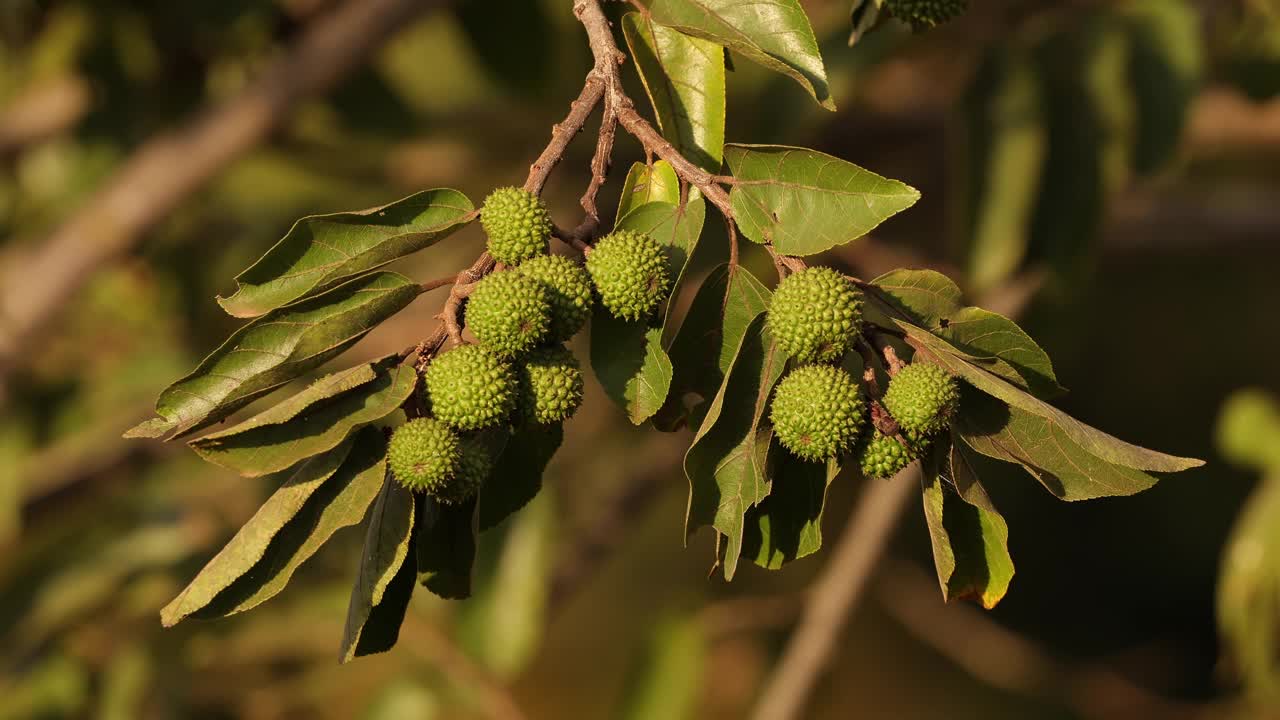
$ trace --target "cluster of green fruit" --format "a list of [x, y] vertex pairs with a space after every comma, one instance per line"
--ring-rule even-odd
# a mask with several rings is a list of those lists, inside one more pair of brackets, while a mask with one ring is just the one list
[[[891, 420], [863, 432], [869, 413], [862, 386], [839, 363], [857, 344], [862, 324], [862, 295], [844, 276], [828, 267], [809, 267], [786, 277], [775, 291], [766, 322], [779, 348], [797, 364], [777, 386], [769, 412], [778, 439], [788, 451], [806, 461], [821, 462], [853, 451], [864, 474], [869, 477], [890, 478], [926, 450], [933, 438], [946, 429], [958, 406], [959, 393], [956, 379], [938, 366], [915, 362], [893, 372], [886, 391], [877, 402]], [[881, 427], [897, 429], [889, 435]]]
[[589, 251], [585, 267], [569, 257], [548, 254], [553, 225], [541, 198], [518, 187], [496, 189], [486, 200], [480, 213], [489, 253], [502, 267], [477, 282], [468, 297], [464, 314], [466, 326], [478, 342], [454, 347], [431, 360], [424, 373], [425, 396], [430, 416], [412, 419], [393, 432], [387, 456], [394, 477], [407, 488], [428, 493], [444, 503], [457, 504], [475, 495], [493, 466], [482, 432], [503, 426], [514, 428], [561, 423], [573, 415], [582, 402], [584, 383], [578, 361], [564, 344], [580, 331], [590, 315], [595, 296], [613, 316], [630, 321], [642, 321], [655, 312], [667, 295], [670, 281], [664, 248], [649, 235], [621, 229], [599, 240]]
[[886, 0], [885, 7], [893, 16], [909, 24], [918, 31], [934, 27], [962, 14], [967, 8], [968, 0]]

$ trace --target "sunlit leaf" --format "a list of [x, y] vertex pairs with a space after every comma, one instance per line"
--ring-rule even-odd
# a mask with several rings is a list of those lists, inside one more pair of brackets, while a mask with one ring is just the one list
[[921, 197], [918, 191], [898, 181], [887, 179], [843, 160], [814, 150], [786, 146], [729, 144], [725, 148], [725, 157], [734, 179], [730, 195], [735, 218], [743, 233], [755, 242], [770, 243], [781, 253], [794, 256], [814, 255], [860, 238], [890, 217], [913, 205]]
[[615, 223], [619, 222], [633, 210], [652, 202], [662, 202], [677, 206], [680, 201], [680, 182], [673, 168], [665, 161], [659, 160], [650, 165], [638, 162], [633, 164], [625, 179], [619, 200]]

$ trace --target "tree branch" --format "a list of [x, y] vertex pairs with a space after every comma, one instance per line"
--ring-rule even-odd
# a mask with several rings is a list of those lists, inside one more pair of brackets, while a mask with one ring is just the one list
[[436, 4], [438, 0], [352, 0], [315, 22], [295, 46], [269, 68], [260, 79], [235, 98], [204, 113], [187, 126], [162, 135], [145, 143], [82, 208], [59, 227], [30, 258], [13, 258], [0, 283], [0, 381], [10, 373], [41, 328], [54, 319], [97, 268], [132, 249], [145, 232], [239, 156], [263, 140], [302, 99], [319, 94], [334, 85], [412, 17]]
[[798, 626], [792, 634], [752, 716], [753, 720], [790, 720], [801, 717], [813, 688], [831, 656], [852, 608], [862, 595], [904, 509], [919, 487], [920, 472], [918, 464], [913, 464], [889, 481], [870, 480], [831, 556], [827, 568], [815, 583], [808, 597]]

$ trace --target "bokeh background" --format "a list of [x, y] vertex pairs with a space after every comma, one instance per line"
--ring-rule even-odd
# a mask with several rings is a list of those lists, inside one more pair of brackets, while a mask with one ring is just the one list
[[[519, 184], [591, 65], [568, 0], [345, 0], [2, 0], [0, 14], [0, 297], [87, 261], [66, 300], [2, 356], [0, 382], [0, 718], [514, 718], [617, 718], [738, 718], [746, 715], [829, 554], [820, 553], [773, 573], [748, 566], [731, 585], [709, 574], [715, 555], [709, 534], [681, 539], [687, 488], [679, 463], [690, 438], [630, 427], [594, 383], [536, 502], [482, 540], [475, 598], [450, 604], [418, 591], [395, 651], [340, 667], [336, 657], [362, 532], [347, 529], [301, 569], [285, 592], [251, 613], [162, 630], [157, 613], [253, 512], [271, 488], [201, 463], [184, 446], [121, 441], [121, 431], [149, 415], [154, 397], [237, 326], [212, 299], [302, 215], [375, 206], [427, 187], [454, 186], [478, 201], [495, 185]], [[921, 203], [827, 260], [868, 278], [898, 266], [940, 268], [983, 304], [1015, 315], [1054, 358], [1067, 412], [1130, 441], [1209, 462], [1131, 498], [1060, 504], [1023, 474], [991, 462], [982, 477], [1008, 521], [1017, 575], [1007, 599], [993, 612], [940, 600], [921, 511], [912, 504], [805, 715], [814, 718], [1280, 718], [1267, 678], [1280, 616], [1280, 552], [1264, 541], [1280, 520], [1252, 491], [1280, 455], [1280, 373], [1280, 7], [1269, 0], [976, 0], [964, 19], [925, 35], [886, 23], [849, 46], [850, 0], [807, 0], [841, 111], [827, 114], [790, 81], [738, 60], [729, 78], [729, 140], [813, 146], [921, 189]], [[377, 33], [309, 94], [269, 107], [271, 120], [249, 139], [210, 133], [225, 151], [193, 180], [180, 155], [168, 162], [177, 197], [123, 240], [96, 203], [147, 151], [186, 138], [219, 108], [236, 107], [313, 31], [354, 6], [398, 8], [393, 31]], [[346, 355], [344, 364], [398, 350], [434, 329], [442, 293], [425, 296]], [[574, 225], [592, 146], [589, 129], [553, 176], [546, 195], [560, 224]], [[397, 268], [424, 281], [469, 265], [483, 243], [475, 227]], [[1234, 523], [1246, 511], [1246, 553], [1221, 615], [1236, 636], [1219, 634], [1216, 593]], [[825, 535], [838, 536], [862, 481], [845, 475], [831, 488]], [[605, 207], [640, 148], [621, 139]], [[1219, 435], [1219, 411], [1240, 388], [1257, 388]], [[71, 226], [75, 239], [63, 264], [48, 260]], [[1229, 636], [1250, 640], [1244, 661], [1229, 649]], [[746, 256], [771, 278], [768, 259]]]

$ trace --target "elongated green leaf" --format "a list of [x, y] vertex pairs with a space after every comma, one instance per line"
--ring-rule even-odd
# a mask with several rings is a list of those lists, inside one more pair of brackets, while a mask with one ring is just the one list
[[785, 368], [786, 355], [778, 350], [764, 323], [764, 315], [759, 315], [750, 323], [735, 353], [733, 364], [718, 392], [708, 407], [703, 421], [685, 458], [684, 467], [690, 482], [690, 498], [686, 523], [686, 533], [709, 524], [727, 538], [723, 560], [726, 579], [732, 579], [742, 550], [746, 512], [769, 495], [768, 457], [773, 431], [764, 418], [769, 396]]
[[276, 389], [300, 375], [325, 363], [355, 343], [373, 328], [409, 304], [420, 292], [419, 286], [399, 274], [384, 272], [358, 278], [304, 302], [281, 308], [244, 326], [198, 365], [194, 371], [163, 390], [155, 408], [159, 417], [142, 423], [126, 433], [126, 437], [179, 437], [219, 421], [253, 400]]
[[623, 17], [622, 24], [626, 40], [653, 107], [661, 132], [686, 158], [709, 172], [718, 173], [722, 164], [725, 127], [725, 68], [723, 48], [717, 43], [696, 38], [655, 23], [652, 17], [632, 12]]
[[540, 492], [545, 469], [563, 441], [563, 426], [557, 424], [548, 426], [536, 426], [521, 428], [509, 438], [481, 493], [477, 513], [479, 530], [483, 531], [495, 526], [523, 507]]
[[916, 325], [934, 331], [938, 330], [943, 319], [949, 318], [964, 307], [960, 288], [944, 274], [931, 270], [897, 269], [877, 278], [871, 283], [883, 291], [882, 295], [898, 310], [906, 314]]
[[838, 158], [812, 150], [785, 146], [729, 144], [725, 148], [725, 157], [734, 179], [730, 195], [736, 220], [745, 235], [756, 242], [772, 244], [782, 254], [797, 256], [813, 255], [860, 238], [891, 216], [913, 205], [921, 197], [918, 191], [898, 181], [887, 179]]
[[469, 597], [472, 591], [472, 572], [476, 551], [476, 515], [477, 501], [473, 499], [457, 505], [445, 505], [428, 498], [419, 504], [419, 530], [416, 545], [416, 565], [418, 582], [434, 594], [447, 599], [461, 599]]
[[712, 41], [771, 70], [791, 77], [809, 92], [822, 107], [834, 111], [836, 107], [832, 98], [818, 45], [808, 18], [798, 0], [773, 0], [745, 3], [738, 0], [640, 0], [654, 21], [688, 35]]
[[412, 592], [415, 566], [411, 552], [417, 532], [415, 526], [415, 495], [387, 475], [370, 513], [360, 568], [351, 595], [340, 657], [344, 664], [356, 657], [385, 651], [394, 646]]
[[236, 426], [192, 441], [191, 446], [205, 459], [249, 477], [257, 476], [286, 469], [303, 459], [325, 451], [338, 444], [357, 428], [385, 417], [396, 410], [412, 393], [417, 379], [416, 370], [409, 364], [401, 364], [397, 358], [389, 358], [328, 375], [293, 397]]
[[615, 223], [619, 222], [633, 210], [653, 202], [662, 202], [678, 206], [680, 199], [680, 182], [673, 168], [666, 161], [658, 160], [652, 165], [641, 163], [634, 163], [625, 179], [618, 206]]
[[780, 569], [784, 564], [817, 552], [822, 546], [821, 520], [827, 489], [841, 469], [838, 462], [830, 461], [824, 464], [803, 462], [795, 458], [775, 443], [772, 452], [775, 457], [771, 494], [747, 513], [743, 553], [759, 566], [768, 569]]
[[[978, 389], [1024, 412], [1015, 414], [1014, 418], [1040, 418], [1039, 432], [1032, 432], [1051, 445], [1070, 440], [1074, 446], [1107, 464], [1140, 470], [1175, 472], [1203, 465], [1201, 460], [1168, 455], [1127, 443], [1081, 422], [965, 359], [965, 355], [945, 341], [922, 329], [899, 321], [898, 326], [907, 333], [907, 342], [916, 349], [918, 356], [939, 365], [967, 381]], [[1131, 493], [1143, 489], [1130, 482], [1116, 488], [1133, 487]], [[962, 415], [967, 416], [970, 410], [966, 407]]]
[[1198, 90], [1205, 63], [1201, 38], [1201, 18], [1197, 7], [1183, 0], [1137, 0], [1120, 6], [1131, 41], [1128, 70], [1130, 84], [1136, 101], [1137, 127], [1135, 133], [1134, 164], [1137, 171], [1144, 174], [1156, 171], [1166, 164], [1176, 150], [1187, 121], [1189, 107]]
[[1264, 478], [1246, 502], [1224, 549], [1216, 597], [1217, 619], [1227, 653], [1234, 662], [1251, 694], [1271, 705], [1280, 697], [1280, 648], [1277, 644], [1280, 633], [1280, 474], [1272, 473]]
[[973, 449], [987, 456], [1021, 465], [1049, 491], [1060, 499], [1072, 501], [1114, 496], [1128, 496], [1145, 490], [1157, 483], [1157, 478], [1140, 470], [1104, 460], [1069, 436], [1060, 424], [1017, 407], [1011, 407], [964, 387], [964, 410], [956, 425], [962, 438]]
[[661, 412], [654, 416], [654, 425], [663, 431], [674, 431], [692, 418], [684, 404], [687, 394], [699, 396], [701, 402], [709, 402], [721, 385], [749, 323], [768, 308], [771, 292], [747, 270], [739, 266], [720, 265], [713, 269], [699, 289], [669, 349], [673, 370], [671, 390]]
[[928, 523], [937, 574], [945, 599], [974, 598], [990, 610], [1004, 597], [1014, 574], [1014, 567], [1008, 549], [1008, 528], [979, 481], [963, 448], [953, 443], [950, 448], [935, 453], [925, 463], [925, 475], [922, 488], [925, 514]]
[[383, 437], [377, 430], [366, 429], [347, 442], [305, 463], [273, 494], [218, 555], [214, 557], [178, 597], [162, 610], [161, 617], [167, 627], [187, 617], [216, 617], [238, 613], [256, 606], [282, 591], [297, 568], [310, 557], [339, 529], [359, 523], [377, 494], [385, 474]]
[[[667, 316], [665, 311], [658, 315], [652, 324], [619, 320], [600, 307], [593, 315], [591, 335], [591, 364], [606, 393], [626, 412], [632, 423], [640, 424], [657, 412], [668, 396], [673, 370], [662, 344], [664, 326]], [[627, 214], [617, 227], [648, 233], [667, 248], [669, 276], [679, 280], [701, 233], [705, 212], [705, 201], [695, 197], [683, 207], [662, 202], [650, 203]]]
[[973, 81], [964, 101], [965, 137], [961, 194], [964, 198], [963, 230], [968, 250], [968, 278], [976, 291], [987, 291], [1015, 273], [1026, 256], [1030, 222], [1043, 169], [1048, 133], [1044, 118], [1040, 84], [1034, 64], [1024, 52], [998, 46], [989, 52]]
[[238, 289], [231, 297], [219, 298], [219, 302], [228, 313], [237, 317], [255, 317], [333, 286], [346, 279], [374, 269], [434, 244], [470, 222], [475, 216], [472, 202], [460, 192], [448, 189], [434, 189], [420, 192], [391, 204], [362, 211], [313, 216], [299, 220], [283, 238], [260, 259], [236, 278]]

